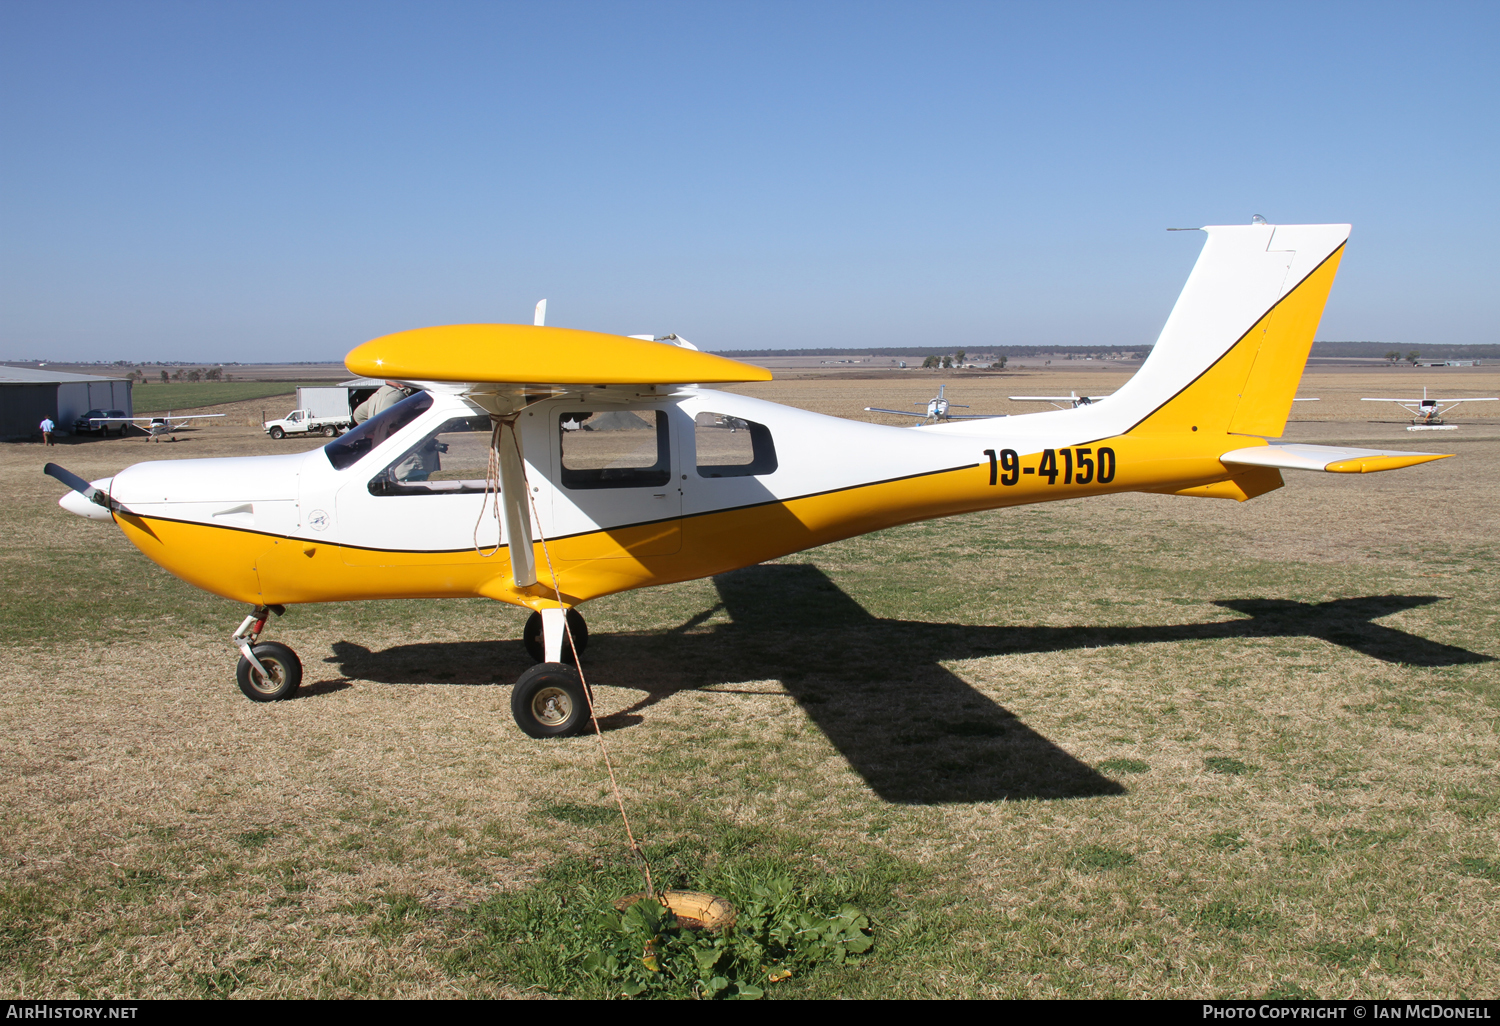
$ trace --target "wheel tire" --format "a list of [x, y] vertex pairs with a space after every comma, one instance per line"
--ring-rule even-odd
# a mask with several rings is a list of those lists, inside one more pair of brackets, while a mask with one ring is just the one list
[[576, 669], [560, 663], [541, 663], [524, 672], [513, 687], [511, 702], [513, 717], [522, 731], [532, 738], [546, 738], [564, 736], [578, 732], [590, 720], [585, 689]]
[[324, 437], [332, 438], [337, 435], [337, 429], [332, 425], [327, 425], [321, 430]]
[[281, 440], [285, 435], [284, 430], [278, 425], [272, 427], [269, 432], [270, 436], [273, 440]]
[[236, 672], [237, 681], [242, 692], [252, 701], [267, 702], [288, 698], [295, 693], [300, 684], [302, 676], [302, 666], [295, 652], [287, 646], [274, 642], [264, 642], [253, 646], [251, 651], [272, 676], [268, 679], [261, 676], [243, 655], [239, 660]]
[[[542, 663], [545, 658], [542, 619], [539, 612], [533, 612], [524, 626], [522, 640], [529, 655], [538, 663]], [[588, 639], [588, 628], [582, 615], [575, 609], [569, 609], [567, 613], [567, 622], [579, 654], [587, 651]], [[562, 662], [572, 665], [575, 661], [572, 647], [565, 638], [562, 650]]]

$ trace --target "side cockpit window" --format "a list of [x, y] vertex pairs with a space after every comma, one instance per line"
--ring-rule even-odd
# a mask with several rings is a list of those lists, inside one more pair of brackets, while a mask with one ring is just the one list
[[433, 396], [429, 392], [421, 391], [394, 405], [323, 447], [324, 451], [336, 471], [349, 468], [433, 406]]
[[586, 489], [665, 486], [671, 479], [668, 418], [664, 411], [615, 410], [606, 412], [562, 412], [558, 422], [561, 456], [561, 483], [568, 489]]
[[488, 414], [451, 418], [405, 451], [371, 480], [368, 487], [371, 494], [382, 496], [483, 493], [486, 489], [492, 431]]
[[777, 469], [777, 459], [770, 431], [764, 425], [728, 415], [710, 412], [696, 414], [694, 425], [697, 470], [700, 477], [715, 478], [769, 475]]

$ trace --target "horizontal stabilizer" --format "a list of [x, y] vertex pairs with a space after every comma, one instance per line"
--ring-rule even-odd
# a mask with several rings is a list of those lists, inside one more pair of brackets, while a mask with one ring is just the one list
[[1239, 449], [1224, 454], [1219, 458], [1222, 463], [1285, 469], [1320, 471], [1339, 473], [1368, 473], [1402, 468], [1445, 458], [1453, 454], [1442, 454], [1297, 444], [1270, 444]]
[[466, 324], [416, 329], [380, 337], [358, 346], [346, 356], [346, 366], [353, 374], [388, 380], [535, 385], [650, 385], [684, 383], [720, 383], [771, 380], [772, 374], [764, 368], [671, 344], [566, 328], [505, 324]]

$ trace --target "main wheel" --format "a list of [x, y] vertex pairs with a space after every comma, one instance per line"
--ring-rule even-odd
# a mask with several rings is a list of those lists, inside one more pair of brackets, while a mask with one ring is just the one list
[[[545, 658], [542, 618], [540, 612], [533, 612], [524, 626], [522, 640], [527, 651], [534, 661], [541, 663]], [[588, 630], [585, 620], [577, 610], [570, 608], [567, 612], [567, 623], [577, 649], [580, 655], [586, 650], [588, 642]], [[572, 664], [575, 662], [572, 647], [564, 637], [561, 657], [564, 663]]]
[[277, 425], [271, 428], [269, 432], [270, 437], [274, 440], [280, 440], [284, 437], [285, 433], [281, 426]]
[[235, 673], [241, 691], [253, 701], [268, 702], [290, 697], [299, 687], [302, 676], [302, 666], [295, 652], [286, 646], [275, 642], [263, 642], [253, 646], [251, 650], [268, 672], [269, 676], [261, 675], [242, 654]]
[[332, 425], [327, 425], [322, 429], [322, 433], [325, 437], [332, 438], [337, 435], [337, 429]]
[[525, 671], [514, 685], [511, 701], [513, 716], [522, 731], [532, 738], [549, 738], [575, 733], [589, 720], [588, 705], [582, 681], [575, 668], [563, 664], [543, 662]]

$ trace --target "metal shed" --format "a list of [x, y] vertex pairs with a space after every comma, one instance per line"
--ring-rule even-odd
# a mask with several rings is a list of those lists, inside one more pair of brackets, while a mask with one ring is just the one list
[[40, 369], [0, 366], [0, 438], [40, 438], [39, 424], [44, 417], [51, 417], [61, 434], [70, 433], [75, 420], [92, 409], [121, 409], [127, 417], [133, 415], [132, 384], [128, 379], [104, 377]]

